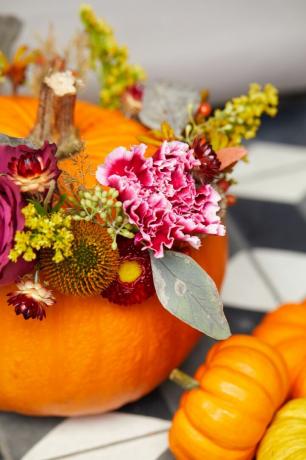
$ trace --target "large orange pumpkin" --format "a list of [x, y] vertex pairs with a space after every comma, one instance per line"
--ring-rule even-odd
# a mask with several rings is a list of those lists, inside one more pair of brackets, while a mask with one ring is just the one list
[[283, 403], [288, 391], [288, 378], [285, 364], [279, 353], [271, 347], [255, 337], [240, 335], [236, 335], [214, 345], [208, 354], [206, 361], [198, 370], [195, 377], [199, 382], [200, 386], [184, 394], [179, 409], [175, 415], [170, 433], [170, 447], [177, 460], [249, 460], [253, 458], [256, 446], [262, 437], [276, 410]]
[[284, 304], [274, 311], [267, 314], [254, 331], [253, 334], [261, 339], [277, 348], [282, 355], [288, 367], [291, 385], [291, 395], [293, 398], [306, 397], [306, 302], [302, 303], [298, 303]]
[[[128, 307], [117, 306], [100, 297], [82, 298], [57, 295], [57, 303], [47, 311], [47, 320], [42, 322], [26, 321], [16, 316], [6, 303], [6, 295], [13, 287], [0, 289], [1, 328], [0, 341], [0, 409], [38, 415], [79, 415], [112, 410], [149, 392], [169, 375], [170, 371], [181, 363], [201, 334], [175, 318], [162, 308], [156, 297], [148, 299], [145, 303]], [[126, 118], [117, 111], [105, 110], [84, 102], [77, 102], [75, 120], [93, 169], [103, 162], [105, 155], [118, 145], [129, 145], [137, 142], [137, 136], [144, 132], [144, 128], [139, 124]], [[31, 98], [0, 97], [0, 132], [19, 137], [26, 136], [34, 125], [37, 101]], [[208, 237], [199, 251], [192, 251], [192, 255], [208, 272], [220, 288], [227, 257], [227, 239], [219, 237]], [[61, 166], [73, 173], [73, 165], [65, 159]], [[88, 186], [95, 183], [94, 177], [88, 176]]]

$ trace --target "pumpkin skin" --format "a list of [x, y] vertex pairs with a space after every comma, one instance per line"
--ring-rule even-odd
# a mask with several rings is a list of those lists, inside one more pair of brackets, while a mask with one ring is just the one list
[[[91, 414], [115, 409], [146, 394], [168, 377], [170, 371], [182, 362], [199, 338], [201, 334], [169, 314], [160, 304], [155, 296], [141, 304], [127, 307], [111, 304], [100, 296], [85, 298], [66, 296], [56, 293], [57, 303], [48, 309], [46, 321], [25, 321], [16, 315], [6, 302], [6, 294], [12, 290], [12, 286], [0, 289], [1, 328], [0, 341], [0, 410], [12, 411], [34, 415], [52, 415], [67, 416]], [[104, 161], [105, 155], [118, 145], [128, 145], [137, 143], [137, 136], [144, 133], [145, 129], [139, 124], [126, 118], [118, 112], [103, 109], [84, 102], [77, 102], [75, 119], [93, 169]], [[0, 100], [0, 132], [13, 136], [22, 137], [27, 135], [34, 123], [37, 104], [35, 99], [20, 97], [15, 98], [2, 96]], [[199, 251], [190, 251], [195, 260], [204, 267], [220, 289], [227, 258], [227, 238], [208, 236]], [[60, 166], [73, 174], [72, 162], [62, 161]], [[95, 177], [88, 176], [87, 186], [95, 185]]]
[[306, 303], [284, 304], [277, 309], [266, 315], [254, 331], [253, 334], [276, 348], [282, 355], [288, 367], [290, 380], [290, 393], [292, 398], [306, 397], [306, 374], [305, 370], [306, 358]]
[[195, 377], [200, 383], [200, 387], [192, 390], [183, 395], [179, 409], [174, 417], [169, 437], [171, 449], [177, 460], [202, 460], [206, 458], [210, 460], [249, 460], [253, 458], [256, 446], [262, 437], [275, 412], [285, 399], [288, 391], [288, 377], [285, 363], [277, 351], [257, 338], [243, 335], [236, 335], [213, 346], [209, 352], [205, 363], [197, 370]]
[[306, 398], [301, 398], [292, 400], [285, 405], [281, 410], [277, 412], [276, 416], [260, 444], [257, 454], [257, 460], [305, 460], [306, 456]]

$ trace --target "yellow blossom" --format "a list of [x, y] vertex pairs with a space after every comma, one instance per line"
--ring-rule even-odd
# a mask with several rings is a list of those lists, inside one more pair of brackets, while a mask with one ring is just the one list
[[66, 215], [63, 210], [50, 214], [40, 215], [37, 211], [34, 205], [31, 203], [21, 210], [25, 218], [25, 230], [16, 232], [14, 242], [14, 246], [9, 255], [10, 260], [16, 262], [20, 256], [27, 261], [31, 261], [36, 259], [36, 252], [44, 248], [52, 249], [54, 252], [53, 261], [60, 262], [66, 257], [71, 256], [71, 245], [74, 238], [72, 231], [70, 230], [71, 224], [71, 217]]
[[258, 83], [252, 83], [249, 88], [248, 94], [237, 97], [227, 102], [224, 108], [215, 110], [214, 115], [201, 125], [192, 127], [194, 128], [192, 134], [195, 136], [200, 133], [207, 137], [214, 150], [218, 150], [225, 147], [237, 146], [241, 143], [243, 139], [250, 139], [254, 138], [261, 123], [261, 117], [265, 114], [272, 117], [277, 114], [278, 98], [278, 93], [276, 88], [269, 83], [262, 88]]
[[102, 106], [110, 108], [116, 108], [120, 107], [121, 101], [121, 97], [127, 88], [140, 81], [145, 79], [145, 71], [139, 66], [128, 63], [128, 50], [126, 46], [120, 46], [117, 42], [112, 29], [105, 21], [96, 17], [91, 7], [87, 5], [83, 5], [80, 11], [80, 15], [88, 37], [92, 66], [98, 70], [101, 86], [100, 97]]

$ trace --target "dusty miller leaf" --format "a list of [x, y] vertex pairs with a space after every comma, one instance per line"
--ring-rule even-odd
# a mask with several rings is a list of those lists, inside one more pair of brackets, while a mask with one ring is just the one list
[[165, 309], [180, 319], [196, 329], [215, 339], [224, 339], [230, 336], [230, 329], [223, 311], [223, 306], [217, 289], [214, 282], [204, 270], [190, 257], [184, 254], [172, 251], [165, 251], [164, 257], [159, 259], [155, 258], [152, 252], [150, 253], [154, 284], [158, 298]]
[[0, 15], [0, 46], [1, 50], [7, 57], [11, 56], [12, 47], [15, 41], [19, 35], [22, 27], [22, 22], [18, 17], [4, 15]]
[[33, 144], [30, 142], [25, 138], [21, 138], [13, 137], [3, 134], [0, 133], [0, 145], [9, 145], [7, 146], [15, 147], [21, 145], [26, 145], [31, 148], [34, 148]]
[[173, 128], [176, 135], [180, 135], [188, 122], [188, 107], [191, 105], [195, 107], [199, 105], [200, 101], [200, 93], [192, 88], [181, 85], [176, 85], [164, 82], [157, 82], [148, 84], [145, 89], [142, 109], [139, 115], [141, 122], [152, 129], [159, 129], [163, 121], [167, 121], [171, 126]]

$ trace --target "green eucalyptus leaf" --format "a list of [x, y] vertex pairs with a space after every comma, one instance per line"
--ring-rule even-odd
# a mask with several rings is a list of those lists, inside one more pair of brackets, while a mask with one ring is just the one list
[[159, 300], [165, 309], [181, 320], [198, 330], [215, 339], [224, 339], [230, 336], [230, 329], [223, 311], [223, 306], [218, 291], [214, 282], [206, 272], [190, 257], [184, 254], [173, 251], [166, 251], [163, 258], [155, 258], [152, 252], [150, 253], [154, 284]]

